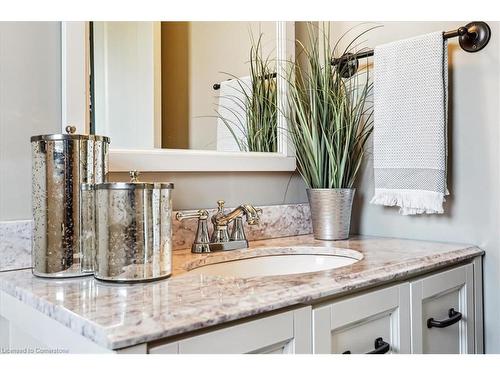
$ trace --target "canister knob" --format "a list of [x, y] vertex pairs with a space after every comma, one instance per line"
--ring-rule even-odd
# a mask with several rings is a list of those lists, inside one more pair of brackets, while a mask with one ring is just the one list
[[138, 177], [140, 173], [136, 170], [131, 170], [133, 171], [129, 171], [129, 175], [131, 179], [130, 183], [131, 182], [134, 183], [138, 182]]
[[76, 127], [71, 125], [67, 125], [65, 128], [66, 133], [70, 134], [74, 134], [76, 130]]

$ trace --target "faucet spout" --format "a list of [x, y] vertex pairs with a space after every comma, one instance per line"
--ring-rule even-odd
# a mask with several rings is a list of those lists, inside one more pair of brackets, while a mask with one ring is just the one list
[[260, 213], [262, 213], [262, 209], [257, 209], [249, 204], [242, 204], [226, 215], [223, 215], [215, 218], [215, 224], [219, 226], [226, 226], [235, 219], [240, 216], [244, 214], [246, 218], [247, 223], [250, 225], [255, 225], [259, 223], [260, 217]]

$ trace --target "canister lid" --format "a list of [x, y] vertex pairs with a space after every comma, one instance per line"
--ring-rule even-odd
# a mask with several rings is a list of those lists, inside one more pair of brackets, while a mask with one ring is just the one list
[[110, 138], [106, 136], [94, 135], [90, 134], [86, 135], [82, 134], [74, 134], [76, 127], [68, 125], [65, 129], [68, 134], [56, 134], [40, 135], [36, 135], [31, 137], [31, 142], [44, 141], [70, 140], [89, 140], [102, 141], [110, 144]]
[[[149, 183], [139, 182], [138, 179], [139, 172], [135, 171], [130, 171], [129, 174], [131, 178], [131, 182], [106, 182], [93, 185], [93, 190], [94, 189], [121, 190], [131, 190], [140, 189], [144, 190], [161, 189], [174, 189], [174, 184], [170, 182], [155, 182]], [[91, 185], [93, 184], [82, 184], [82, 190], [91, 190], [92, 188], [85, 185]]]
[[[174, 189], [174, 183], [153, 183], [131, 182], [107, 182], [103, 183], [95, 184], [94, 189], [100, 190], [104, 189], [111, 190], [131, 190], [140, 189], [144, 190], [161, 189]], [[91, 189], [86, 188], [87, 191]]]

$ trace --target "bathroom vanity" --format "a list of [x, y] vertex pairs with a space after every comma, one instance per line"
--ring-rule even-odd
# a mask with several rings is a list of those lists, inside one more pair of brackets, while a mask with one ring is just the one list
[[[315, 240], [310, 235], [250, 242], [250, 248], [209, 254], [192, 254], [189, 249], [173, 251], [174, 272], [170, 279], [144, 284], [111, 284], [98, 281], [90, 277], [61, 280], [50, 280], [33, 277], [30, 270], [6, 272], [0, 275], [0, 301], [1, 347], [20, 348], [47, 348], [70, 352], [163, 353], [366, 353], [483, 353], [482, 282], [482, 250], [474, 246], [372, 237], [355, 237], [346, 241], [328, 242]], [[296, 262], [283, 260], [283, 266], [264, 267], [266, 260], [281, 257], [304, 257], [304, 274]], [[325, 257], [344, 259], [337, 266], [325, 264]]]
[[[15, 225], [0, 242], [4, 268], [0, 267], [0, 352], [189, 354], [196, 353], [332, 353], [336, 354], [483, 353], [483, 306], [482, 249], [470, 245], [363, 236], [355, 236], [343, 241], [322, 241], [313, 239], [309, 204], [265, 207], [259, 224], [231, 234], [230, 242], [222, 241], [229, 233], [208, 239], [209, 216], [217, 232], [228, 225], [222, 211], [221, 201], [217, 210], [199, 210], [195, 215], [181, 214], [172, 223], [172, 261], [161, 275], [170, 278], [142, 283], [111, 283], [88, 276], [56, 279], [35, 277], [32, 273], [32, 231], [31, 219]], [[172, 64], [163, 64], [158, 42], [167, 35], [169, 25], [158, 22], [63, 22], [61, 26], [61, 82], [63, 90], [61, 129], [74, 122], [77, 133], [101, 132], [114, 138], [109, 150], [110, 182], [123, 180], [123, 173], [133, 170], [149, 173], [147, 180], [162, 180], [166, 173], [178, 173], [179, 187], [176, 208], [213, 207], [214, 200], [228, 195], [233, 201], [280, 202], [305, 202], [302, 183], [288, 189], [298, 165], [287, 132], [287, 63], [295, 60], [295, 38], [304, 37], [304, 22], [232, 22], [212, 30], [213, 45], [190, 55], [203, 62], [204, 69], [187, 69], [186, 82], [177, 83], [178, 87], [189, 87], [190, 92], [173, 98], [161, 97], [163, 77], [182, 78]], [[262, 152], [236, 144], [236, 139], [213, 113], [214, 95], [224, 99], [223, 88], [243, 77], [250, 48], [248, 30], [264, 30], [266, 47], [275, 63], [273, 76], [277, 90], [276, 132], [270, 134], [275, 148]], [[418, 235], [452, 239], [466, 225], [475, 230], [488, 222], [484, 205], [464, 206], [473, 188], [468, 177], [476, 172], [476, 163], [453, 162], [462, 168], [459, 181], [465, 189], [453, 203], [458, 209], [445, 220], [430, 222], [438, 228]], [[216, 23], [180, 22], [193, 35], [205, 36]], [[180, 107], [186, 120], [162, 119], [162, 105]], [[455, 81], [471, 77], [468, 64], [456, 65]], [[466, 130], [468, 112], [453, 113], [457, 129]], [[242, 205], [247, 224], [256, 224], [256, 211]], [[228, 35], [240, 50], [232, 49], [232, 58], [228, 60], [227, 45], [220, 37]], [[119, 54], [123, 43], [141, 54], [128, 58]], [[442, 35], [472, 38], [463, 27]], [[414, 231], [398, 227], [395, 236], [413, 235]], [[478, 181], [487, 187], [492, 181], [486, 172]], [[94, 92], [90, 96], [87, 73], [91, 70]], [[232, 181], [226, 173], [249, 173]], [[198, 219], [201, 237], [194, 241], [196, 225], [194, 218]], [[484, 55], [481, 69], [489, 66], [490, 55]], [[63, 198], [57, 197], [50, 202], [59, 208]], [[92, 128], [89, 123], [89, 108], [93, 108]], [[374, 215], [370, 220], [383, 220], [385, 216]], [[240, 212], [229, 218], [242, 220]], [[478, 119], [485, 124], [490, 120], [488, 116]], [[142, 83], [132, 89], [128, 82]], [[288, 192], [300, 189], [291, 199]], [[179, 139], [161, 136], [179, 134]], [[487, 42], [490, 32], [481, 34]], [[16, 113], [28, 108], [24, 103]]]

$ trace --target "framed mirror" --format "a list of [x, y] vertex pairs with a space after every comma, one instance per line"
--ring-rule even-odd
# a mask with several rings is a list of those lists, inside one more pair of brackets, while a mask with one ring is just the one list
[[[110, 171], [126, 171], [134, 169], [145, 171], [290, 171], [295, 169], [295, 160], [288, 146], [284, 116], [286, 63], [294, 57], [294, 22], [225, 22], [66, 22], [63, 26], [63, 93], [66, 87], [66, 119], [63, 113], [63, 126], [78, 119], [86, 125], [77, 129], [111, 137], [110, 156]], [[76, 99], [85, 103], [86, 114], [74, 116]], [[81, 85], [85, 86], [85, 98], [78, 94]], [[82, 83], [82, 68], [87, 82]], [[82, 45], [80, 52], [75, 46]]]

